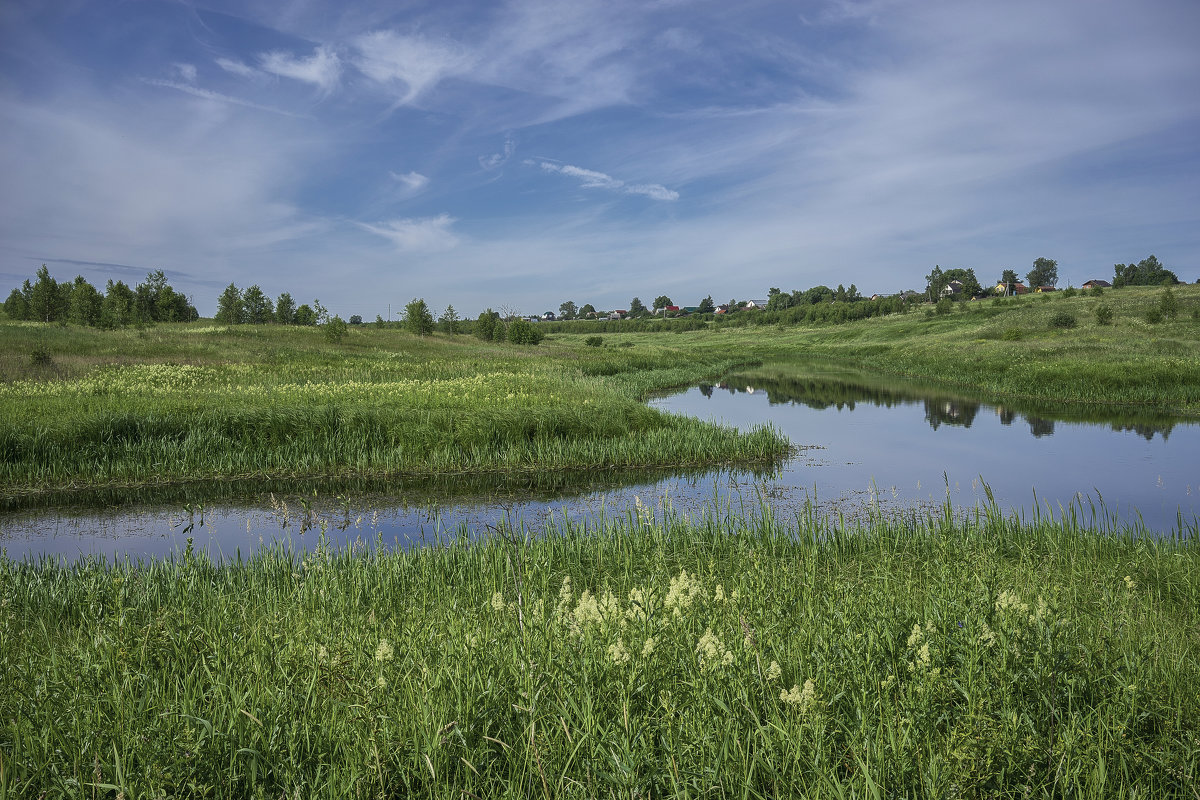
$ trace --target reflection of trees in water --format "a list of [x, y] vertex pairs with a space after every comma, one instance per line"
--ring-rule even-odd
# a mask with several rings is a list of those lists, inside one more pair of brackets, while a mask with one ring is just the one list
[[936, 398], [924, 399], [925, 415], [926, 420], [935, 431], [941, 424], [955, 425], [969, 429], [980, 409], [980, 404], [967, 401]]
[[[923, 403], [926, 420], [935, 431], [942, 425], [970, 428], [984, 403], [946, 395], [937, 391], [902, 385], [882, 386], [842, 379], [833, 379], [817, 376], [771, 378], [735, 375], [715, 385], [701, 384], [701, 393], [710, 398], [715, 389], [724, 389], [732, 394], [765, 392], [771, 405], [797, 404], [818, 410], [830, 408], [853, 410], [858, 401], [884, 407]], [[1145, 411], [1133, 416], [1128, 410], [1021, 402], [994, 406], [1001, 425], [1010, 425], [1019, 418], [1028, 422], [1032, 436], [1039, 438], [1054, 435], [1056, 422], [1069, 421], [1109, 424], [1114, 430], [1134, 432], [1150, 441], [1157, 432], [1166, 439], [1176, 423], [1175, 419]]]

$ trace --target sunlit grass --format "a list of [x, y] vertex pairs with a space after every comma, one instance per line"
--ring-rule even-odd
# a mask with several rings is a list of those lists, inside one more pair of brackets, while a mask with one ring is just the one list
[[649, 501], [622, 518], [503, 530], [489, 538], [392, 553], [366, 547], [299, 553], [276, 548], [217, 565], [194, 553], [155, 563], [0, 563], [0, 795], [111, 796], [495, 797], [724, 796], [776, 797], [1189, 797], [1200, 775], [1200, 556], [1193, 540], [1121, 534], [1071, 517], [1022, 523], [990, 511], [957, 521], [947, 515], [844, 524], [807, 513], [792, 521], [761, 513], [715, 514], [690, 522]]

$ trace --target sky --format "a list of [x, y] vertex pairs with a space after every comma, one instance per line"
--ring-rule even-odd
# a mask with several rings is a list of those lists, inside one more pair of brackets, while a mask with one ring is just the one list
[[922, 288], [932, 266], [973, 268], [985, 284], [1010, 267], [1023, 276], [1039, 256], [1058, 260], [1060, 286], [1113, 276], [1112, 266], [1154, 255], [1188, 282], [1200, 278], [1200, 8], [1196, 0], [719, 0], [559, 0], [358, 2], [354, 0], [4, 0], [0, 5], [0, 287], [5, 295], [45, 262], [55, 278], [136, 283], [158, 268], [208, 316], [228, 283], [320, 302], [341, 316], [394, 317], [413, 297], [472, 318], [485, 307], [530, 314], [557, 309], [564, 300], [610, 310], [665, 294], [681, 305], [766, 298], [768, 291], [854, 284], [864, 295]]

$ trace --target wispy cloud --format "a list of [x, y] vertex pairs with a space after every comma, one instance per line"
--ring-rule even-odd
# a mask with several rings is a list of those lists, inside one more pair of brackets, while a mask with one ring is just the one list
[[241, 61], [227, 58], [218, 58], [215, 62], [219, 67], [227, 72], [244, 77], [249, 77], [259, 73], [258, 71]]
[[515, 152], [516, 146], [514, 139], [511, 134], [505, 137], [503, 152], [493, 154], [486, 156], [479, 156], [479, 163], [482, 168], [489, 171], [494, 170], [505, 164], [512, 156]]
[[435, 217], [419, 218], [405, 218], [382, 222], [376, 224], [358, 223], [361, 228], [389, 240], [400, 250], [414, 252], [437, 252], [453, 249], [460, 241], [450, 228], [456, 220], [445, 213]]
[[143, 81], [150, 85], [172, 89], [204, 99], [258, 110], [289, 117], [298, 118], [304, 116], [281, 108], [261, 104], [248, 100], [224, 94], [188, 84], [184, 84], [174, 81], [148, 78]]
[[319, 46], [310, 58], [297, 58], [287, 53], [280, 51], [265, 52], [259, 59], [263, 70], [270, 73], [315, 85], [326, 95], [337, 86], [341, 72], [341, 63], [337, 53], [327, 46]]
[[190, 83], [196, 82], [197, 74], [197, 68], [194, 64], [188, 63], [181, 63], [177, 62], [173, 66], [182, 79]]
[[544, 171], [559, 174], [578, 179], [582, 188], [596, 188], [628, 194], [643, 195], [659, 201], [676, 201], [680, 196], [678, 192], [658, 184], [629, 184], [605, 173], [570, 165], [559, 164], [543, 160], [535, 162], [531, 160], [525, 163], [536, 164]]
[[429, 177], [414, 171], [406, 173], [399, 173], [392, 171], [388, 173], [392, 179], [414, 192], [419, 191], [429, 184]]
[[357, 51], [354, 61], [355, 67], [370, 79], [393, 91], [400, 84], [396, 105], [400, 105], [414, 101], [446, 77], [460, 73], [471, 65], [473, 58], [465, 48], [450, 40], [438, 40], [415, 35], [407, 35], [388, 30], [380, 30], [357, 37], [354, 42]]

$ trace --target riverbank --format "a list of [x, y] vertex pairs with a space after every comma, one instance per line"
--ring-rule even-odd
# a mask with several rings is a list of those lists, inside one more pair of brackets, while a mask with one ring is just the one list
[[1200, 552], [1193, 541], [1136, 538], [1067, 519], [1018, 522], [991, 511], [965, 519], [908, 517], [846, 526], [811, 514], [779, 521], [769, 513], [714, 515], [691, 522], [649, 503], [627, 517], [584, 526], [558, 523], [532, 537], [509, 531], [485, 540], [402, 552], [267, 550], [220, 567], [195, 554], [152, 564], [0, 564], [0, 795], [289, 796], [685, 796], [1023, 796], [1189, 797], [1200, 776]]

